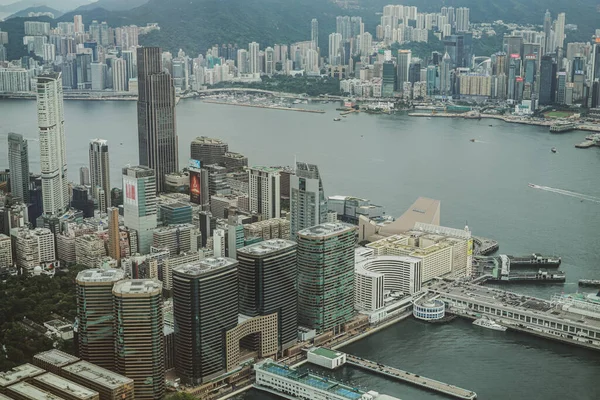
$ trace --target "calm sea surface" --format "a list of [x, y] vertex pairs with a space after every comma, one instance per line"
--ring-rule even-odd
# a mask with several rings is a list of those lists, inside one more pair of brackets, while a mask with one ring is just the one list
[[[546, 128], [525, 126], [488, 120], [477, 121], [413, 118], [404, 115], [351, 115], [339, 122], [332, 121], [338, 115], [333, 104], [314, 106], [326, 110], [326, 114], [316, 114], [207, 104], [194, 100], [184, 100], [177, 107], [180, 165], [184, 167], [189, 157], [189, 143], [194, 137], [202, 135], [221, 138], [229, 143], [230, 149], [247, 155], [251, 164], [292, 165], [295, 159], [319, 164], [327, 195], [343, 194], [364, 197], [384, 206], [390, 215], [399, 216], [419, 195], [441, 200], [442, 225], [461, 228], [467, 223], [474, 234], [499, 240], [501, 253], [522, 254], [537, 252], [562, 256], [568, 283], [554, 286], [513, 286], [511, 290], [548, 298], [554, 293], [577, 291], [576, 281], [581, 278], [600, 279], [600, 204], [528, 187], [529, 183], [567, 190], [600, 198], [600, 148], [576, 149], [573, 145], [585, 139], [584, 131], [552, 136]], [[348, 352], [476, 391], [481, 399], [600, 399], [600, 354], [515, 333], [481, 332], [462, 320], [440, 326], [405, 321], [346, 348]], [[88, 164], [87, 144], [92, 137], [109, 140], [112, 185], [120, 187], [120, 167], [138, 162], [136, 113], [136, 102], [114, 102], [66, 101], [65, 112], [69, 178], [78, 182], [78, 167]], [[35, 101], [1, 100], [0, 105], [0, 168], [7, 168], [6, 138], [7, 132], [18, 132], [31, 139], [37, 138]], [[405, 399], [434, 399], [438, 396], [351, 368], [345, 368], [334, 374], [345, 381]], [[32, 140], [29, 147], [32, 172], [39, 172], [39, 144]], [[265, 393], [248, 392], [243, 399], [270, 399]], [[559, 149], [555, 155], [549, 151], [552, 147]]]

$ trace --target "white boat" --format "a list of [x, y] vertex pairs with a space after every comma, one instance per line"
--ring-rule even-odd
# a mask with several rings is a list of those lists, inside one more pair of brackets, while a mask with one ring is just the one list
[[501, 325], [490, 319], [486, 318], [481, 318], [474, 321], [473, 324], [474, 325], [494, 330], [501, 331], [506, 331], [507, 327]]

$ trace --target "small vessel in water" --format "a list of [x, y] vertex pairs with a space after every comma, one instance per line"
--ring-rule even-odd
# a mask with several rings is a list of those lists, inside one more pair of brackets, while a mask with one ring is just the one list
[[489, 124], [489, 127], [493, 127], [493, 125], [491, 124]]
[[558, 150], [554, 147], [552, 147], [551, 150], [552, 153], [556, 153], [557, 151]]
[[474, 325], [497, 331], [506, 331], [507, 327], [501, 325], [492, 320], [485, 317], [481, 318], [474, 321], [473, 324]]
[[333, 120], [337, 122], [337, 121], [341, 121], [341, 118], [334, 118]]
[[470, 139], [471, 142], [476, 142], [476, 140], [474, 139]]

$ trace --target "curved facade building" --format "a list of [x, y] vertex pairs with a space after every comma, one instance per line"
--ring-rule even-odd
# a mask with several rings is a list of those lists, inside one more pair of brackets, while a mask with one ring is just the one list
[[428, 321], [430, 321], [442, 319], [445, 315], [445, 304], [442, 300], [434, 299], [432, 300], [426, 300], [416, 301], [413, 305], [413, 316], [418, 319]]

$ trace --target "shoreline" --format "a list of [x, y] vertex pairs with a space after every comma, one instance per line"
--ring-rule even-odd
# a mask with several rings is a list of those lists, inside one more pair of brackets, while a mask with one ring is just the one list
[[275, 106], [259, 105], [240, 103], [233, 103], [214, 100], [200, 100], [203, 102], [213, 104], [227, 105], [247, 107], [268, 109], [277, 110], [302, 112], [323, 114], [326, 112], [322, 110], [312, 110], [308, 109], [294, 108]]

